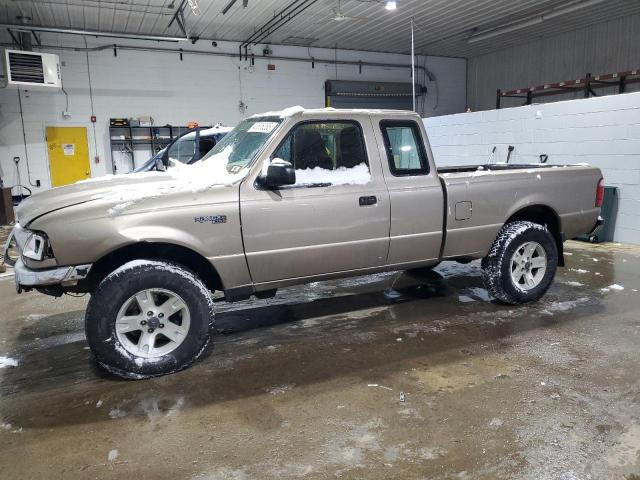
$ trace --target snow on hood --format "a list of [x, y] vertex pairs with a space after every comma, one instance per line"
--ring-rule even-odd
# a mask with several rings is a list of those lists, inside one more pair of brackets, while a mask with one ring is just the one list
[[164, 173], [156, 171], [133, 173], [125, 175], [107, 175], [81, 181], [35, 194], [22, 201], [16, 210], [17, 220], [21, 225], [26, 226], [36, 218], [56, 210], [80, 204], [99, 200], [104, 203], [108, 214], [114, 216], [143, 201], [171, 194], [191, 192], [194, 196], [211, 188], [228, 186], [242, 179], [249, 171], [247, 166], [231, 174], [226, 168], [233, 146], [229, 145], [226, 149], [200, 162], [190, 165], [175, 162], [173, 167]]
[[227, 163], [234, 146], [230, 145], [222, 151], [200, 162], [188, 165], [173, 161], [173, 168], [166, 172], [155, 172], [169, 177], [171, 181], [148, 184], [144, 181], [150, 172], [144, 172], [131, 174], [127, 177], [136, 177], [142, 180], [135, 189], [125, 185], [118, 185], [101, 198], [114, 205], [108, 209], [109, 215], [114, 216], [142, 201], [163, 196], [169, 194], [191, 192], [194, 196], [211, 188], [230, 185], [244, 177], [248, 171], [247, 166], [235, 173], [230, 173], [227, 169]]

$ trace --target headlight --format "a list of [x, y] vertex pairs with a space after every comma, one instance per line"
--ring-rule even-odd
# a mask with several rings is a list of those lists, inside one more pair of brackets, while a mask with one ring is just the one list
[[33, 260], [40, 261], [45, 258], [45, 254], [47, 250], [47, 242], [45, 236], [37, 233], [31, 233], [24, 245], [22, 252], [22, 255], [28, 258]]

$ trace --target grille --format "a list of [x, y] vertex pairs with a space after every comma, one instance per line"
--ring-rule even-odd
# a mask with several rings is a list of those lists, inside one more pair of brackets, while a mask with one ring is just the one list
[[41, 56], [9, 52], [9, 66], [11, 81], [16, 82], [23, 82], [43, 84], [45, 83], [43, 65]]

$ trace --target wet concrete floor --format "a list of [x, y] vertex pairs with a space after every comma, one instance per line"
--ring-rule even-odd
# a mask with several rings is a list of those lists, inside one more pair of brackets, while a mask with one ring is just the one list
[[568, 266], [560, 270], [554, 285], [540, 303], [519, 308], [493, 303], [482, 286], [479, 264], [442, 263], [433, 273], [418, 275], [399, 272], [320, 283], [283, 290], [275, 299], [218, 305], [215, 346], [188, 371], [146, 381], [121, 381], [96, 369], [84, 339], [83, 316], [87, 298], [52, 299], [34, 292], [16, 296], [11, 276], [0, 276], [0, 477], [4, 479], [77, 478], [195, 479], [228, 480], [309, 478], [378, 479], [640, 479], [640, 259], [640, 248], [611, 244], [604, 246], [567, 242]]

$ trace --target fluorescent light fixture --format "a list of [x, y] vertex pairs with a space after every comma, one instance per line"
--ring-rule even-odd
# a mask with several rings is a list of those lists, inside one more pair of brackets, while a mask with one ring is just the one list
[[397, 8], [397, 1], [395, 0], [387, 0], [385, 5], [385, 9], [391, 11], [396, 10]]
[[602, 3], [607, 0], [590, 0], [580, 3], [575, 3], [569, 6], [552, 9], [532, 18], [511, 23], [473, 35], [466, 41], [471, 44], [492, 38], [507, 33], [519, 30], [531, 26], [536, 25], [548, 20], [592, 6]]
[[486, 40], [503, 34], [522, 29], [527, 27], [532, 26], [543, 23], [543, 17], [536, 17], [531, 19], [509, 25], [507, 25], [491, 30], [477, 34], [473, 36], [468, 39], [468, 43], [472, 44], [478, 42]]
[[197, 16], [200, 14], [200, 9], [198, 4], [198, 0], [188, 0], [188, 3], [194, 15]]

